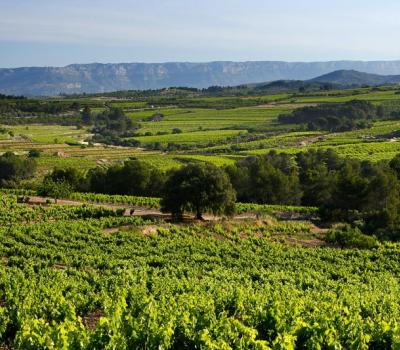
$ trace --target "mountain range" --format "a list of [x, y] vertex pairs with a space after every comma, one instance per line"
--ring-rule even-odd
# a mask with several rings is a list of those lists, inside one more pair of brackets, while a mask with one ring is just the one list
[[[226, 61], [203, 63], [162, 63], [76, 64], [60, 67], [38, 67], [6, 68], [0, 69], [0, 93], [7, 94], [32, 96], [83, 93], [107, 92], [121, 90], [134, 90], [155, 89], [176, 86], [203, 88], [211, 86], [232, 86], [251, 83], [270, 82], [278, 80], [308, 80], [332, 82], [342, 85], [351, 85], [350, 79], [357, 85], [367, 84], [372, 85], [380, 85], [381, 83], [370, 84], [369, 81], [386, 83], [393, 80], [394, 85], [398, 83], [394, 75], [400, 75], [400, 60], [398, 61], [342, 61], [320, 62], [293, 62], [271, 61], [230, 62]], [[390, 78], [381, 75], [391, 76]]]

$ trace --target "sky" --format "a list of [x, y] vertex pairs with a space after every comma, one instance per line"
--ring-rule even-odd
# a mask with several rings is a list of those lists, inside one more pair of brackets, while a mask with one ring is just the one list
[[274, 60], [295, 61], [362, 60], [389, 60], [400, 59], [400, 19], [400, 0], [193, 0], [0, 0], [0, 67], [41, 66], [62, 66], [74, 63], [163, 62], [245, 61]]

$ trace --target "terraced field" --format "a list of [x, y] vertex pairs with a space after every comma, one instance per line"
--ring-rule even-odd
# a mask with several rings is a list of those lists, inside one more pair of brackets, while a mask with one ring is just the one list
[[[172, 132], [173, 128], [178, 128], [185, 132], [198, 131], [199, 129], [208, 130], [235, 129], [256, 129], [260, 128], [264, 129], [277, 127], [275, 122], [278, 115], [289, 110], [291, 108], [275, 106], [266, 107], [240, 108], [223, 110], [207, 109], [183, 109], [179, 108], [171, 109], [162, 109], [154, 111], [140, 111], [128, 114], [132, 119], [139, 122], [142, 128], [138, 131], [142, 133], [149, 132], [155, 133], [160, 132]], [[156, 113], [160, 113], [164, 115], [164, 120], [157, 122], [141, 122], [141, 120], [150, 117]]]
[[[383, 87], [379, 89], [370, 88], [347, 90], [317, 91], [304, 94], [298, 93], [290, 94], [284, 93], [275, 95], [240, 97], [244, 100], [256, 101], [258, 105], [248, 107], [217, 109], [212, 106], [235, 100], [231, 98], [193, 98], [195, 104], [210, 103], [210, 108], [150, 106], [146, 102], [123, 99], [85, 97], [80, 100], [95, 106], [93, 111], [98, 112], [111, 106], [123, 108], [128, 116], [140, 126], [134, 139], [140, 142], [140, 147], [105, 147], [101, 145], [78, 145], [89, 136], [90, 130], [86, 127], [47, 125], [6, 125], [0, 136], [0, 152], [12, 151], [18, 154], [25, 154], [32, 149], [38, 149], [43, 152], [38, 161], [40, 175], [56, 167], [65, 167], [72, 166], [85, 170], [97, 166], [104, 166], [133, 157], [148, 161], [165, 170], [180, 166], [190, 160], [212, 162], [221, 166], [230, 164], [240, 157], [253, 154], [263, 154], [273, 149], [278, 151], [292, 154], [311, 148], [334, 148], [340, 155], [376, 161], [390, 159], [400, 151], [400, 144], [390, 134], [400, 129], [400, 120], [376, 121], [372, 128], [339, 133], [302, 131], [298, 125], [285, 125], [277, 123], [277, 117], [281, 114], [308, 105], [315, 105], [319, 103], [335, 103], [357, 99], [370, 101], [395, 110], [400, 108], [400, 97], [398, 87]], [[158, 145], [165, 149], [169, 145], [178, 145], [174, 150], [164, 150], [155, 148], [150, 145]], [[163, 114], [160, 121], [149, 121], [154, 114]]]
[[[375, 103], [386, 102], [399, 99], [399, 95], [397, 93], [400, 89], [392, 89], [384, 91], [375, 91], [375, 89], [368, 89], [358, 89], [342, 91], [343, 90], [336, 90], [327, 92], [317, 93], [313, 94], [313, 96], [295, 96], [290, 98], [290, 103], [316, 103], [333, 102], [331, 103], [340, 102], [345, 102], [353, 100], [363, 100], [370, 101]], [[284, 99], [281, 103], [285, 103]]]
[[39, 143], [64, 143], [68, 142], [75, 143], [83, 140], [88, 137], [89, 132], [84, 129], [79, 129], [74, 126], [46, 125], [44, 128], [43, 125], [34, 125], [30, 124], [32, 125], [4, 126], [2, 126], [14, 134], [31, 141]]
[[[268, 152], [272, 149], [292, 154], [312, 148], [319, 148], [323, 149], [332, 148], [340, 155], [354, 158], [374, 161], [387, 160], [393, 158], [396, 154], [400, 152], [400, 144], [398, 138], [382, 137], [400, 129], [400, 121], [384, 121], [374, 123], [373, 128], [330, 134], [318, 132], [312, 133], [292, 133], [271, 137], [268, 143], [262, 140], [251, 143], [244, 144], [243, 147], [249, 146], [242, 154], [262, 154]], [[258, 149], [251, 149], [250, 145], [259, 144]]]
[[143, 144], [154, 142], [159, 142], [162, 144], [172, 143], [189, 144], [201, 146], [207, 144], [214, 142], [224, 141], [242, 134], [244, 134], [248, 131], [244, 130], [213, 130], [209, 131], [200, 131], [184, 133], [180, 133], [164, 135], [145, 136], [139, 137], [135, 137], [134, 139], [141, 142]]

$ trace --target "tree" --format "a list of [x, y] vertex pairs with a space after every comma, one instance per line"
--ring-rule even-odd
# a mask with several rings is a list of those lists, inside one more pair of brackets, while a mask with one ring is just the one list
[[374, 233], [382, 229], [388, 233], [391, 231], [397, 231], [400, 227], [400, 183], [394, 173], [384, 168], [379, 168], [371, 180], [368, 187], [367, 196], [363, 209], [366, 212], [365, 219], [368, 231]]
[[72, 192], [72, 188], [71, 186], [67, 181], [63, 180], [58, 180], [54, 181], [53, 179], [49, 178], [45, 178], [45, 179], [40, 187], [38, 191], [38, 194], [42, 196], [47, 196], [52, 197], [55, 201], [56, 205], [57, 203], [59, 198], [67, 198], [70, 194]]
[[377, 108], [369, 101], [352, 100], [347, 102], [335, 104], [323, 104], [316, 106], [310, 106], [299, 108], [288, 114], [283, 114], [278, 117], [280, 123], [298, 124], [307, 125], [309, 130], [318, 130], [341, 131], [357, 129], [369, 127], [372, 119], [377, 117]]
[[97, 133], [111, 132], [117, 135], [123, 134], [127, 131], [135, 127], [135, 126], [131, 119], [125, 115], [122, 109], [118, 108], [112, 108], [109, 110], [105, 111], [100, 114], [96, 116], [94, 131]]
[[400, 154], [397, 154], [389, 163], [390, 168], [393, 170], [399, 180], [400, 178]]
[[55, 168], [50, 174], [46, 175], [45, 179], [50, 179], [55, 182], [63, 181], [69, 184], [71, 188], [71, 190], [76, 191], [83, 191], [87, 190], [87, 183], [85, 177], [75, 168], [70, 167], [65, 169]]
[[107, 169], [99, 167], [95, 167], [97, 168], [90, 169], [87, 175], [87, 179], [88, 183], [89, 191], [97, 193], [108, 193], [107, 171]]
[[385, 109], [383, 105], [382, 104], [378, 106], [377, 109], [377, 116], [380, 118], [384, 118], [385, 116]]
[[303, 193], [302, 204], [321, 207], [319, 206], [327, 206], [331, 202], [331, 198], [337, 182], [337, 172], [344, 163], [332, 149], [322, 150], [316, 150], [312, 149], [306, 152], [301, 152], [296, 155], [296, 161], [298, 168], [300, 182]]
[[159, 196], [165, 181], [165, 174], [149, 163], [134, 159], [133, 160], [127, 161], [122, 165], [118, 165], [112, 166], [105, 170], [103, 169], [93, 169], [89, 171], [87, 179], [89, 190], [93, 192], [142, 196]]
[[228, 177], [224, 171], [214, 165], [207, 163], [202, 163], [194, 164], [192, 163], [172, 172], [165, 184], [161, 204], [163, 212], [171, 212], [174, 218], [181, 218], [185, 211], [195, 212], [197, 219], [202, 219], [202, 214], [207, 211], [217, 214], [231, 215], [234, 213], [236, 196]]
[[81, 113], [81, 118], [83, 123], [87, 125], [89, 125], [93, 123], [93, 116], [89, 107], [87, 106], [85, 106]]
[[[123, 138], [123, 137], [128, 136], [132, 136], [134, 129], [138, 128], [138, 125], [134, 123], [129, 117], [125, 115], [122, 109], [118, 108], [112, 108], [101, 113], [96, 115], [94, 119], [94, 126], [91, 131], [95, 134], [92, 138], [92, 141], [104, 143], [109, 144], [120, 145], [124, 145], [128, 146]], [[134, 143], [138, 143], [135, 140]]]
[[358, 168], [358, 163], [354, 162], [354, 164], [349, 161], [343, 167], [340, 171], [338, 175], [338, 180], [336, 190], [334, 194], [334, 198], [335, 204], [341, 208], [348, 209], [358, 209], [365, 202], [368, 189], [368, 179], [360, 176], [360, 172]]
[[33, 176], [36, 168], [36, 161], [31, 158], [26, 158], [15, 155], [11, 152], [7, 152], [0, 157], [0, 179], [3, 186], [12, 186], [20, 180], [29, 178]]
[[259, 156], [250, 156], [238, 162], [235, 166], [231, 166], [226, 169], [235, 190], [240, 201], [245, 201], [254, 202], [262, 204], [280, 204], [295, 205], [300, 203], [301, 196], [301, 192], [297, 173], [295, 168], [295, 164], [291, 164], [290, 158], [286, 155], [277, 154], [276, 152], [271, 152], [263, 157]]
[[328, 168], [325, 164], [321, 163], [314, 167], [309, 169], [302, 174], [301, 181], [301, 188], [303, 192], [302, 204], [308, 206], [317, 206], [328, 205], [331, 200], [332, 194], [335, 188], [337, 180], [337, 176], [336, 172], [328, 170]]

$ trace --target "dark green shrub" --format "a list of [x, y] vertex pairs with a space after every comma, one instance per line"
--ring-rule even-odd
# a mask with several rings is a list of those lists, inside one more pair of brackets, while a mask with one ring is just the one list
[[378, 243], [377, 239], [373, 236], [363, 234], [359, 228], [347, 224], [340, 227], [329, 230], [325, 238], [326, 241], [330, 243], [336, 244], [343, 248], [353, 248], [370, 249], [376, 247]]

